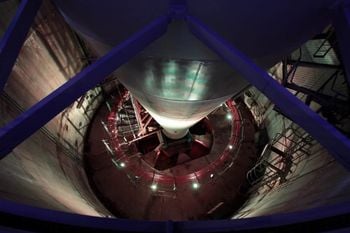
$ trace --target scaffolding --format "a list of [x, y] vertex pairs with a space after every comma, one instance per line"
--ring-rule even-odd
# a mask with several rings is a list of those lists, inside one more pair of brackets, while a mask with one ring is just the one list
[[264, 192], [268, 192], [289, 180], [293, 176], [298, 164], [306, 158], [310, 156], [310, 149], [314, 142], [313, 138], [309, 135], [301, 128], [293, 123], [291, 126], [287, 128], [281, 133], [276, 134], [274, 138], [266, 145], [257, 163], [247, 174], [247, 179], [251, 186], [250, 192], [256, 192], [260, 193]]

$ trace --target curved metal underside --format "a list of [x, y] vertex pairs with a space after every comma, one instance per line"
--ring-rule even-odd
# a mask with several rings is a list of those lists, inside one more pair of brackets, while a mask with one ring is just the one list
[[[240, 93], [249, 84], [191, 34], [184, 20], [175, 20], [170, 23], [166, 34], [144, 50], [135, 58], [117, 70], [116, 74], [122, 84], [126, 86], [164, 129], [167, 136], [174, 139], [183, 137], [187, 133], [188, 128], [200, 120], [229, 98]], [[317, 1], [317, 5], [303, 2], [281, 3], [275, 0], [271, 0], [268, 4], [253, 0], [249, 1], [233, 1], [221, 0], [219, 1], [188, 1], [187, 5], [189, 13], [207, 24], [264, 68], [268, 68], [273, 65], [312, 35], [322, 30], [328, 22], [327, 12], [325, 7], [330, 5], [330, 0]], [[168, 2], [159, 0], [148, 4], [137, 1], [120, 2], [92, 2], [65, 1], [55, 0], [66, 19], [94, 48], [101, 55], [153, 19], [168, 11]], [[270, 15], [264, 18], [261, 13]], [[123, 22], [115, 25], [110, 22]], [[288, 18], [284, 14], [288, 9]], [[275, 8], [268, 8], [271, 4]]]

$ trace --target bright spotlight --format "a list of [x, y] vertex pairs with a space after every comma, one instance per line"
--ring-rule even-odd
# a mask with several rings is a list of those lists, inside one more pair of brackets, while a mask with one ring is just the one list
[[193, 190], [194, 189], [198, 189], [200, 187], [199, 183], [196, 182], [192, 183]]
[[153, 184], [149, 187], [154, 191], [158, 190], [157, 189], [157, 184]]
[[229, 113], [226, 115], [226, 119], [231, 120], [232, 119], [232, 115]]
[[119, 165], [121, 166], [119, 167], [123, 167], [122, 168], [126, 166], [127, 165], [123, 162], [122, 161]]
[[227, 147], [231, 150], [234, 148], [232, 147], [234, 146], [230, 145]]

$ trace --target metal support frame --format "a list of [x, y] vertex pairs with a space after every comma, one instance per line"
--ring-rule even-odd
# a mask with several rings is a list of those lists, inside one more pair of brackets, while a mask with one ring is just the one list
[[24, 42], [27, 34], [33, 22], [35, 17], [38, 10], [41, 5], [42, 0], [23, 0], [20, 4], [14, 17], [5, 33], [1, 39], [0, 44], [0, 91], [2, 91], [5, 85], [12, 70], [12, 68], [16, 60]]
[[287, 88], [303, 93], [307, 95], [313, 100], [323, 106], [329, 108], [337, 110], [339, 112], [342, 110], [349, 111], [350, 107], [349, 102], [341, 99], [337, 99], [331, 96], [315, 91], [309, 89], [298, 85], [294, 83], [286, 83], [284, 86]]
[[[156, 222], [116, 219], [96, 218], [30, 207], [0, 199], [0, 215], [6, 217], [0, 225], [12, 217], [24, 219], [21, 229], [42, 230], [53, 225], [61, 229], [84, 232], [93, 229], [144, 232], [219, 232], [232, 230], [251, 231], [258, 229], [267, 230], [272, 229], [287, 230], [291, 225], [296, 229], [304, 229], [304, 224], [308, 224], [308, 229], [321, 230], [324, 225], [318, 223], [341, 224], [341, 227], [349, 229], [350, 225], [347, 220], [350, 214], [349, 209], [350, 203], [344, 203], [292, 213], [235, 220], [200, 221], [182, 222]], [[36, 131], [80, 96], [103, 80], [108, 75], [165, 32], [169, 19], [168, 17], [161, 17], [153, 22], [124, 42], [116, 47], [109, 53], [87, 68], [4, 127], [0, 129], [0, 157], [4, 157], [8, 153], [16, 146]], [[255, 65], [252, 61], [197, 20], [192, 17], [186, 17], [191, 29], [195, 35], [216, 52], [236, 70], [268, 97], [290, 118], [306, 130], [332, 153], [346, 168], [350, 169], [350, 159], [348, 155], [350, 148], [350, 141], [333, 127], [312, 111], [299, 100], [274, 80], [262, 69]], [[184, 7], [171, 12], [175, 18], [182, 18], [184, 13]], [[350, 58], [350, 46], [345, 46], [344, 54]], [[5, 226], [17, 228], [18, 224], [9, 224], [14, 221], [8, 221]], [[11, 70], [12, 64], [7, 64], [5, 68]], [[346, 33], [350, 36], [350, 28], [345, 28]], [[33, 2], [38, 0], [23, 0], [23, 2]], [[346, 67], [350, 72], [350, 65]], [[349, 60], [343, 60], [348, 64]], [[1, 52], [2, 57], [3, 46]], [[10, 53], [15, 57], [14, 53]]]
[[211, 30], [198, 20], [188, 15], [187, 19], [190, 29], [194, 35], [214, 51], [230, 65], [234, 69], [240, 73], [244, 78], [263, 93], [288, 117], [304, 129], [329, 151], [334, 157], [338, 161], [350, 171], [350, 158], [349, 154], [350, 148], [350, 140], [317, 114], [314, 112], [300, 100], [293, 95], [270, 76], [267, 72], [256, 65], [247, 57], [237, 49], [227, 42], [217, 34]]
[[130, 97], [132, 105], [134, 109], [136, 119], [140, 130], [139, 129], [138, 136], [140, 136], [140, 131], [142, 131], [144, 129], [142, 120], [141, 119], [141, 111], [137, 102], [136, 102], [137, 100], [132, 96], [134, 95], [130, 94]]
[[[2, 217], [0, 220], [0, 225], [8, 227], [6, 232], [16, 232], [26, 230], [33, 232], [48, 232], [53, 226], [61, 232], [136, 232], [169, 233], [174, 232], [189, 233], [236, 232], [270, 232], [274, 231], [283, 232], [298, 232], [307, 229], [312, 232], [329, 231], [335, 228], [343, 232], [349, 231], [350, 224], [348, 220], [350, 216], [349, 210], [350, 204], [349, 202], [320, 207], [289, 213], [230, 220], [190, 221], [152, 221], [121, 219], [94, 217], [38, 208], [24, 205], [5, 200], [0, 200], [0, 214]], [[18, 219], [22, 221], [18, 225]]]
[[[305, 102], [306, 105], [309, 105], [312, 100], [318, 103], [327, 109], [331, 109], [339, 113], [342, 112], [347, 113], [350, 107], [348, 101], [343, 99], [348, 99], [348, 96], [338, 92], [334, 88], [336, 82], [339, 77], [341, 66], [339, 65], [332, 65], [301, 61], [301, 56], [299, 59], [294, 61], [289, 59], [284, 59], [282, 63], [283, 65], [283, 71], [282, 86], [305, 94], [308, 96]], [[316, 68], [326, 68], [335, 70], [333, 74], [316, 90], [312, 90], [312, 89], [301, 86], [293, 82], [294, 77], [297, 70], [300, 66]], [[331, 90], [335, 93], [334, 96], [327, 94], [323, 94], [323, 91], [327, 85], [330, 86]], [[289, 72], [287, 72], [287, 65], [292, 65], [292, 66]]]
[[167, 27], [169, 20], [169, 16], [163, 16], [153, 21], [141, 30], [119, 45], [114, 48], [106, 55], [82, 71], [25, 112], [9, 123], [5, 127], [0, 129], [0, 158], [2, 158], [12, 151], [13, 149], [68, 106], [87, 91], [95, 86], [111, 73], [134, 56], [143, 49], [166, 32]]
[[[162, 35], [166, 30], [170, 16], [164, 16], [154, 21], [127, 40], [116, 47], [106, 55], [74, 77], [0, 130], [0, 158], [5, 156], [15, 147], [36, 131], [80, 96], [103, 80], [105, 77], [131, 58], [153, 41]], [[263, 70], [254, 64], [251, 60], [204, 25], [193, 17], [187, 16], [187, 20], [191, 30], [196, 36], [216, 52], [251, 83], [275, 103], [278, 108], [287, 116], [306, 130], [333, 154], [335, 158], [350, 170], [350, 157], [346, 155], [350, 149], [350, 141], [327, 122], [311, 110], [274, 80]], [[13, 22], [2, 41], [1, 56], [10, 50], [11, 58], [18, 56], [11, 47], [10, 39], [14, 40], [18, 51], [23, 43], [26, 33], [24, 29], [28, 29], [33, 19], [41, 1], [37, 0], [30, 1], [24, 0], [21, 5]], [[348, 8], [341, 8], [343, 13], [337, 19], [337, 25], [343, 26], [337, 31], [344, 34], [339, 38], [343, 40], [344, 52], [346, 64], [350, 62], [350, 48], [345, 41], [350, 40], [350, 14]], [[169, 14], [181, 19], [186, 11], [186, 7], [170, 9]], [[6, 62], [5, 68], [11, 69], [12, 65]], [[25, 25], [19, 26], [21, 21], [26, 21]], [[350, 72], [350, 64], [347, 66], [347, 72]]]
[[346, 3], [341, 4], [334, 10], [333, 15], [333, 24], [335, 28], [338, 44], [339, 49], [340, 47], [340, 55], [342, 59], [343, 66], [346, 73], [347, 82], [350, 87], [350, 1], [348, 0], [344, 2]]

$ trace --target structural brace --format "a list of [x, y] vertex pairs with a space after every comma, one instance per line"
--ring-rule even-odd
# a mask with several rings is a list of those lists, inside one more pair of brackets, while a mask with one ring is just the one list
[[3, 36], [0, 41], [0, 92], [2, 91], [12, 70], [12, 68], [17, 58], [21, 48], [26, 38], [26, 36], [33, 22], [37, 12], [41, 4], [42, 0], [23, 0], [20, 4], [15, 15], [8, 28]]
[[[156, 222], [98, 218], [72, 214], [37, 208], [22, 205], [8, 201], [0, 200], [0, 215], [24, 219], [21, 225], [29, 224], [32, 230], [42, 230], [48, 228], [41, 228], [52, 224], [71, 230], [84, 232], [92, 229], [101, 230], [114, 230], [140, 232], [220, 232], [234, 230], [246, 231], [250, 232], [257, 229], [269, 231], [292, 226], [296, 229], [304, 229], [304, 224], [309, 224], [310, 229], [324, 230], [323, 225], [318, 223], [336, 224], [343, 223], [342, 227], [349, 227], [348, 220], [350, 203], [343, 203], [299, 212], [244, 219], [231, 220], [177, 222]], [[166, 16], [156, 20], [127, 40], [53, 92], [0, 130], [0, 157], [4, 157], [14, 148], [87, 91], [102, 81], [105, 77], [131, 58], [153, 41], [165, 33], [170, 18]], [[192, 31], [196, 36], [216, 52], [235, 69], [241, 73], [249, 82], [255, 86], [273, 101], [281, 110], [286, 115], [306, 130], [333, 154], [335, 158], [350, 170], [350, 160], [348, 156], [350, 149], [350, 141], [342, 135], [332, 126], [311, 110], [274, 80], [263, 70], [258, 67], [248, 58], [200, 22], [192, 17], [186, 17]], [[29, 13], [25, 10], [19, 12], [17, 23], [21, 22], [20, 18], [28, 19], [29, 25], [12, 25], [1, 42], [0, 59], [0, 88], [2, 88], [13, 65], [11, 61], [16, 58], [37, 9], [37, 6], [25, 4], [41, 1], [33, 0], [22, 0], [23, 9], [31, 9]], [[345, 30], [344, 38], [340, 38], [340, 42], [349, 49], [349, 21], [345, 21], [346, 28], [339, 26], [338, 30]], [[182, 19], [183, 9], [178, 7], [175, 16]], [[18, 40], [22, 37], [22, 42], [12, 44], [11, 39], [6, 38], [14, 38]], [[1, 62], [7, 57], [3, 54], [10, 54], [10, 60], [6, 63]], [[345, 48], [343, 56], [349, 58], [350, 51]], [[343, 59], [349, 73], [349, 60]], [[22, 32], [15, 32], [11, 30], [19, 30]], [[7, 221], [6, 226], [11, 227]], [[346, 15], [350, 15], [348, 9]]]
[[[87, 91], [101, 82], [104, 78], [130, 59], [156, 39], [165, 33], [170, 16], [165, 16], [157, 19], [116, 47], [106, 55], [71, 79], [4, 127], [0, 129], [0, 158], [4, 157], [22, 142]], [[191, 30], [197, 37], [218, 54], [234, 69], [275, 103], [283, 113], [303, 128], [318, 141], [345, 167], [350, 171], [350, 158], [348, 154], [350, 150], [350, 140], [306, 106], [298, 99], [280, 85], [263, 70], [256, 65], [247, 57], [195, 18], [187, 15], [186, 19]], [[41, 1], [35, 0], [38, 5], [30, 5], [28, 1], [23, 1], [22, 10], [18, 12], [17, 19], [5, 35], [12, 35], [12, 39], [17, 35], [23, 37], [30, 26], [20, 27], [18, 24], [28, 17], [32, 20]], [[0, 56], [3, 60], [4, 53], [11, 54], [15, 58], [18, 54], [19, 45], [11, 46], [11, 42], [5, 43], [10, 36], [5, 37], [2, 41], [2, 46]], [[176, 19], [181, 19], [186, 16], [186, 7], [181, 8], [177, 5], [175, 10], [170, 11], [170, 15]], [[339, 27], [343, 31], [344, 38], [339, 39], [346, 41], [350, 33], [348, 17], [348, 10], [345, 10], [347, 19], [343, 24], [348, 27]], [[345, 48], [343, 56], [347, 58], [350, 57], [350, 51]], [[11, 69], [13, 64], [8, 62], [4, 70]], [[5, 76], [0, 76], [2, 82]]]
[[163, 35], [166, 31], [169, 20], [169, 16], [164, 16], [155, 20], [141, 30], [125, 41], [112, 49], [110, 52], [88, 67], [44, 98], [4, 127], [0, 129], [0, 158], [4, 157], [9, 153], [19, 144], [39, 129], [82, 95], [105, 79], [111, 73], [149, 45], [153, 41]]
[[247, 57], [234, 47], [208, 28], [195, 18], [188, 16], [187, 18], [191, 31], [204, 43], [213, 50], [235, 70], [239, 72], [245, 79], [263, 93], [288, 117], [304, 129], [315, 139], [327, 149], [333, 155], [336, 160], [342, 164], [350, 171], [350, 158], [349, 154], [350, 150], [350, 140], [330, 124], [313, 111], [301, 101], [282, 86], [265, 71], [256, 65]]

